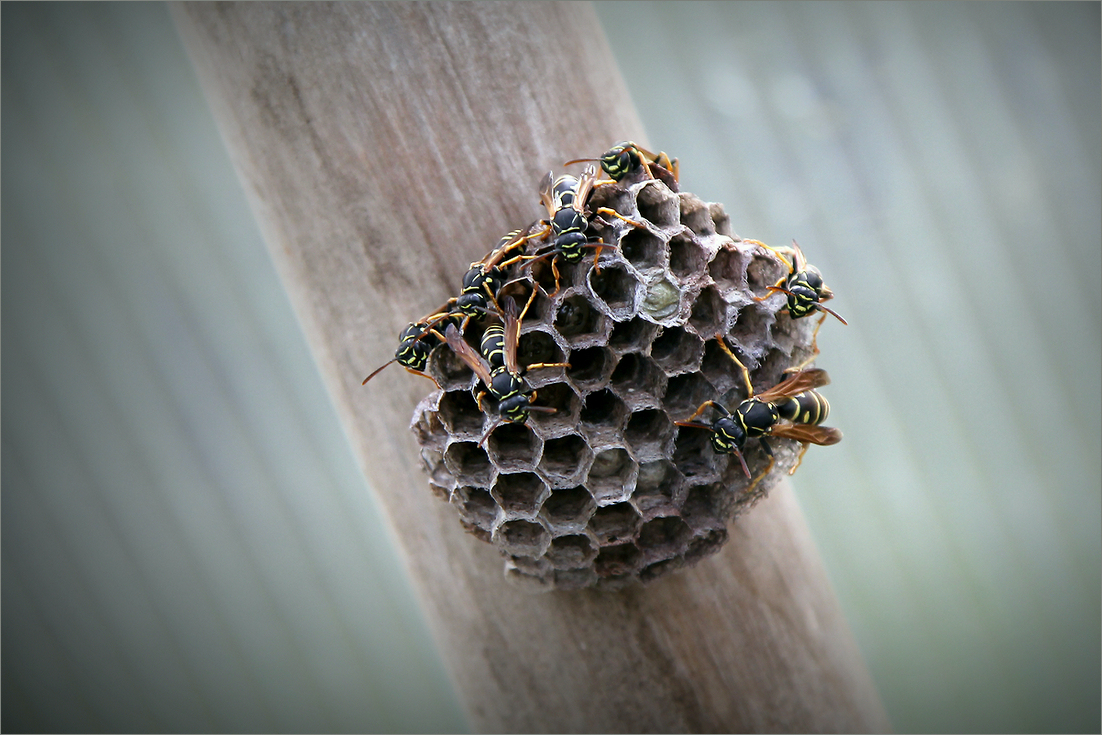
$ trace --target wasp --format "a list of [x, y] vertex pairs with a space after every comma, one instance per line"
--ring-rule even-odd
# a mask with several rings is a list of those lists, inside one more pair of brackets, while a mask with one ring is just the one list
[[672, 160], [663, 152], [654, 154], [631, 141], [623, 141], [614, 146], [597, 159], [575, 159], [563, 165], [589, 161], [599, 161], [602, 169], [612, 181], [618, 182], [628, 175], [636, 172], [642, 168], [645, 172], [647, 178], [655, 178], [652, 168], [655, 164], [661, 168], [660, 178], [662, 171], [672, 178], [674, 185], [670, 187], [676, 192], [679, 178], [679, 168], [677, 159]]
[[433, 348], [445, 341], [436, 327], [454, 316], [450, 311], [440, 310], [415, 323], [411, 323], [399, 333], [399, 345], [393, 358], [375, 370], [363, 380], [362, 385], [364, 385], [389, 365], [396, 362], [406, 368], [408, 372], [435, 380], [425, 373], [429, 356]]
[[834, 297], [833, 293], [824, 283], [821, 273], [813, 266], [808, 264], [798, 244], [793, 239], [792, 258], [790, 263], [782, 252], [759, 241], [747, 240], [746, 242], [759, 245], [771, 252], [789, 268], [789, 273], [772, 285], [767, 287], [768, 293], [754, 299], [760, 302], [776, 293], [783, 293], [787, 295], [786, 309], [793, 319], [802, 318], [816, 312], [823, 312], [813, 332], [812, 353], [802, 364], [790, 368], [785, 372], [797, 372], [807, 366], [820, 352], [817, 343], [817, 334], [828, 314], [832, 315], [844, 325], [848, 324], [845, 319], [822, 303]]
[[[774, 462], [773, 452], [767, 438], [771, 436], [796, 440], [802, 444], [796, 463], [788, 474], [794, 474], [810, 444], [826, 446], [838, 443], [843, 435], [837, 428], [819, 426], [829, 414], [829, 402], [815, 389], [829, 384], [829, 375], [822, 369], [800, 370], [763, 393], [755, 395], [747, 368], [737, 359], [720, 336], [717, 340], [722, 348], [740, 368], [749, 395], [732, 412], [714, 400], [705, 401], [686, 421], [676, 423], [680, 426], [702, 428], [712, 432], [711, 442], [715, 452], [736, 455], [747, 478], [751, 477], [743, 455], [745, 442], [756, 437], [770, 459], [767, 468], [751, 485], [748, 492], [772, 469]], [[710, 407], [719, 412], [719, 416], [711, 425], [695, 421]]]
[[480, 411], [487, 392], [498, 402], [499, 422], [523, 423], [531, 412], [555, 413], [556, 408], [532, 405], [537, 394], [527, 383], [524, 377], [531, 370], [548, 367], [569, 367], [569, 363], [534, 363], [522, 369], [517, 362], [517, 351], [521, 322], [536, 294], [535, 288], [522, 312], [518, 315], [515, 301], [510, 297], [505, 298], [501, 324], [488, 327], [481, 341], [481, 354], [465, 341], [454, 324], [448, 324], [445, 333], [445, 341], [460, 359], [469, 366], [486, 388], [476, 398]]
[[[589, 225], [586, 204], [597, 180], [595, 166], [587, 166], [579, 178], [568, 174], [554, 178], [552, 172], [548, 172], [543, 178], [540, 185], [540, 198], [548, 214], [543, 235], [551, 237], [551, 246], [546, 252], [521, 257], [531, 262], [550, 257], [555, 283], [554, 295], [559, 291], [560, 277], [556, 262], [561, 257], [566, 263], [576, 263], [582, 259], [585, 248], [596, 248], [594, 267], [599, 273], [598, 262], [602, 248], [611, 246], [601, 241], [591, 243], [586, 234]], [[602, 207], [597, 210], [598, 215], [612, 215], [637, 227], [646, 227], [643, 223], [636, 222], [606, 207]]]

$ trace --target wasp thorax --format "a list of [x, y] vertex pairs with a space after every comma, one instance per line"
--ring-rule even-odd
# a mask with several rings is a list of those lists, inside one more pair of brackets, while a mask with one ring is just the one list
[[[521, 320], [523, 337], [507, 341], [495, 306], [470, 318], [481, 330], [478, 353], [485, 361], [489, 386], [476, 375], [445, 375], [446, 360], [429, 360], [429, 372], [443, 387], [420, 403], [413, 424], [432, 486], [453, 504], [466, 528], [502, 551], [508, 578], [540, 588], [616, 587], [634, 580], [648, 580], [696, 562], [718, 550], [727, 538], [727, 523], [759, 500], [796, 461], [797, 442], [770, 438], [777, 466], [766, 474], [769, 458], [757, 441], [747, 442], [748, 427], [768, 426], [770, 408], [762, 403], [717, 420], [714, 412], [683, 425], [704, 402], [738, 403], [745, 382], [736, 365], [716, 344], [720, 333], [751, 369], [754, 385], [769, 386], [783, 380], [783, 370], [809, 356], [813, 323], [777, 316], [787, 305], [780, 299], [755, 300], [762, 290], [760, 279], [747, 279], [747, 266], [761, 257], [761, 247], [734, 237], [721, 205], [704, 203], [690, 193], [675, 193], [638, 163], [635, 146], [623, 144], [602, 159], [603, 169], [620, 184], [595, 186], [583, 201], [533, 214], [551, 221], [551, 238], [525, 243], [524, 256], [502, 281], [522, 280], [539, 294]], [[568, 363], [566, 367], [531, 367], [531, 360], [511, 360], [519, 375], [506, 371], [506, 342], [531, 341], [538, 334], [540, 362]], [[561, 203], [573, 196], [578, 178], [545, 178], [547, 200]], [[602, 217], [599, 273], [592, 267], [596, 246], [585, 247], [590, 221]], [[519, 518], [542, 542], [522, 544], [511, 530]], [[647, 223], [645, 249], [624, 238], [640, 228], [633, 223]], [[560, 278], [538, 280], [552, 269], [548, 249], [556, 251]], [[515, 304], [520, 315], [529, 290]], [[505, 299], [498, 299], [503, 313], [512, 309]], [[483, 389], [493, 402], [475, 400]]]

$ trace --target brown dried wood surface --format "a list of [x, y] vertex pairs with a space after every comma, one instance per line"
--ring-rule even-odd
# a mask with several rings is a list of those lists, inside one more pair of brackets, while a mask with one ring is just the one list
[[[452, 509], [429, 492], [408, 425], [413, 406], [432, 385], [393, 366], [364, 388], [362, 376], [392, 356], [398, 330], [455, 294], [462, 273], [506, 232], [541, 215], [535, 187], [542, 173], [576, 156], [599, 154], [614, 141], [644, 136], [596, 17], [589, 4], [468, 3], [262, 4], [182, 4], [173, 8], [176, 21], [359, 460], [384, 506], [473, 727], [486, 731], [884, 731], [888, 723], [787, 482], [731, 528], [731, 540], [719, 554], [686, 571], [625, 591], [528, 594], [506, 583], [497, 551], [463, 532]], [[638, 104], [663, 104], [661, 89], [656, 89]], [[637, 40], [662, 53], [660, 38]]]

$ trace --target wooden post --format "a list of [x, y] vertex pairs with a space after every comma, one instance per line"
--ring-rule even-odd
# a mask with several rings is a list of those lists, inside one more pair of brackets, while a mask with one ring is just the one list
[[[645, 138], [592, 7], [573, 3], [203, 4], [174, 6], [177, 24], [364, 471], [380, 496], [473, 727], [485, 731], [883, 731], [889, 726], [787, 483], [733, 526], [726, 549], [693, 568], [628, 591], [529, 594], [506, 583], [497, 551], [463, 532], [453, 510], [430, 493], [408, 425], [413, 408], [432, 385], [394, 366], [363, 388], [361, 378], [392, 356], [398, 330], [454, 294], [463, 272], [507, 231], [540, 217], [536, 186], [541, 174], [574, 157], [599, 154], [617, 140]], [[663, 105], [663, 90], [656, 86], [640, 104]], [[672, 52], [660, 39], [639, 38], [660, 54]]]

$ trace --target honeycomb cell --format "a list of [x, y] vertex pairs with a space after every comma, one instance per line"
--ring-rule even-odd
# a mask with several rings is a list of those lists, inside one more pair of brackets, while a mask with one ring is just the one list
[[684, 483], [684, 478], [672, 463], [666, 458], [641, 464], [635, 490], [632, 496], [632, 502], [646, 520], [657, 515], [670, 515], [676, 512], [679, 506], [679, 495]]
[[[676, 376], [669, 379], [667, 388], [663, 401], [663, 407], [674, 420], [687, 420], [705, 401], [714, 399], [715, 391], [712, 385], [699, 373], [689, 373]], [[706, 414], [698, 420], [708, 422], [712, 414]]]
[[690, 542], [684, 556], [686, 563], [693, 563], [705, 557], [715, 553], [726, 543], [728, 536], [727, 528], [710, 528], [695, 536]]
[[[733, 390], [739, 390], [741, 398], [745, 398], [745, 392], [744, 383], [739, 369], [729, 355], [720, 348], [717, 340], [709, 340], [705, 345], [704, 355], [700, 367], [700, 372], [722, 396]], [[728, 407], [733, 410], [734, 406]]]
[[489, 457], [500, 471], [528, 470], [534, 468], [539, 459], [542, 442], [532, 429], [524, 424], [516, 423], [503, 423], [496, 427], [485, 442]]
[[475, 380], [473, 372], [452, 350], [445, 347], [435, 349], [431, 352], [428, 363], [427, 372], [444, 391], [453, 391], [471, 387]]
[[644, 228], [632, 228], [620, 239], [619, 248], [622, 256], [636, 268], [641, 270], [659, 267], [663, 265], [664, 260], [665, 242]]
[[456, 390], [445, 392], [440, 399], [439, 408], [439, 414], [443, 423], [453, 435], [475, 435], [480, 437], [484, 421], [484, 416], [473, 396], [467, 390]]
[[673, 462], [676, 467], [687, 480], [700, 482], [715, 479], [717, 475], [718, 456], [711, 445], [711, 430], [686, 427], [679, 427], [674, 447]]
[[580, 481], [587, 471], [593, 456], [593, 451], [582, 437], [575, 434], [571, 434], [555, 439], [550, 439], [545, 442], [543, 453], [539, 468], [553, 484], [560, 486]]
[[710, 286], [703, 289], [693, 304], [689, 320], [690, 324], [702, 338], [708, 339], [723, 331], [726, 325], [727, 311], [727, 304], [714, 286]]
[[586, 486], [599, 503], [622, 500], [630, 495], [638, 466], [625, 449], [616, 447], [602, 450], [596, 453], [588, 474]]
[[611, 577], [623, 577], [634, 573], [639, 567], [642, 560], [642, 553], [633, 543], [627, 543], [614, 546], [608, 546], [602, 547], [595, 560], [595, 571], [598, 577], [606, 578]]
[[448, 429], [442, 422], [437, 411], [425, 411], [416, 415], [416, 419], [410, 426], [417, 436], [419, 444], [423, 447], [430, 447], [442, 451], [448, 439]]
[[644, 582], [649, 582], [667, 573], [683, 568], [686, 564], [684, 557], [674, 557], [655, 562], [647, 565], [639, 573], [639, 579]]
[[553, 539], [547, 553], [547, 558], [551, 565], [560, 570], [574, 569], [591, 565], [598, 553], [598, 548], [588, 536], [581, 534], [563, 536]]
[[596, 388], [606, 382], [611, 374], [615, 361], [615, 357], [608, 348], [598, 346], [577, 350], [570, 351], [570, 363], [571, 367], [566, 370], [567, 377], [579, 388]]
[[704, 271], [707, 260], [707, 255], [703, 247], [687, 235], [683, 233], [677, 235], [670, 240], [669, 247], [669, 266], [674, 275], [683, 280], [697, 277]]
[[594, 295], [600, 299], [607, 308], [613, 319], [620, 320], [631, 317], [636, 308], [637, 294], [639, 290], [639, 282], [627, 269], [619, 265], [603, 267], [599, 274], [594, 270], [590, 272], [589, 283]]
[[522, 472], [513, 474], [500, 474], [491, 490], [491, 495], [508, 517], [513, 518], [520, 516], [528, 518], [534, 517], [550, 492], [546, 485], [536, 474], [529, 472]]
[[560, 532], [567, 530], [575, 532], [580, 532], [584, 530], [591, 516], [596, 508], [596, 502], [588, 490], [580, 485], [569, 489], [553, 490], [550, 496], [544, 503], [541, 509], [541, 514], [549, 526]]
[[485, 450], [473, 441], [454, 442], [448, 446], [442, 457], [447, 469], [452, 475], [465, 477], [465, 481], [489, 487], [494, 469]]
[[722, 205], [717, 203], [709, 203], [708, 208], [717, 234], [730, 237], [734, 237], [730, 225], [730, 220]]
[[628, 410], [625, 404], [609, 390], [605, 389], [588, 395], [579, 416], [579, 420], [581, 427], [588, 437], [591, 444], [601, 442], [603, 437], [614, 437], [621, 431], [627, 418]]
[[563, 300], [556, 311], [555, 320], [555, 325], [561, 335], [572, 345], [590, 341], [599, 340], [607, 328], [607, 320], [601, 312], [593, 307], [585, 296], [581, 294], [575, 294]]
[[719, 483], [710, 483], [703, 485], [697, 485], [688, 488], [682, 510], [681, 516], [694, 531], [717, 529], [724, 529], [734, 502], [734, 493]]
[[758, 246], [752, 253], [751, 258], [747, 266], [746, 273], [748, 288], [757, 296], [763, 296], [767, 294], [767, 287], [775, 284], [788, 273], [788, 269], [771, 253]]
[[539, 522], [518, 519], [501, 523], [494, 531], [492, 535], [494, 543], [507, 553], [519, 557], [529, 557], [537, 559], [545, 553], [550, 544], [551, 538], [550, 534]]
[[609, 346], [613, 349], [621, 352], [632, 351], [645, 352], [660, 327], [652, 322], [637, 317], [628, 321], [616, 323], [610, 337]]
[[642, 305], [642, 311], [656, 321], [666, 320], [674, 316], [679, 312], [680, 304], [680, 290], [667, 277], [663, 276], [650, 282], [647, 287], [646, 295]]
[[421, 457], [423, 466], [429, 474], [430, 486], [436, 496], [443, 500], [447, 500], [454, 485], [454, 478], [445, 465], [443, 459], [443, 453], [429, 447], [424, 447], [421, 452]]
[[762, 355], [770, 335], [770, 328], [775, 318], [773, 313], [768, 308], [759, 303], [750, 303], [740, 309], [736, 320], [729, 332], [730, 337], [741, 347], [744, 354], [748, 356], [755, 357]]
[[709, 236], [715, 233], [715, 227], [708, 206], [694, 195], [684, 192], [680, 196], [680, 221], [694, 233], [703, 236]]
[[567, 383], [557, 382], [540, 387], [536, 392], [533, 405], [556, 409], [553, 413], [532, 411], [529, 415], [528, 422], [537, 426], [544, 435], [557, 434], [573, 429], [577, 424], [581, 403], [577, 393]]
[[651, 348], [651, 356], [668, 376], [696, 369], [703, 351], [703, 342], [699, 337], [679, 327], [666, 327], [662, 332], [653, 342]]
[[638, 187], [636, 202], [640, 216], [645, 220], [661, 229], [669, 229], [680, 223], [680, 201], [678, 196], [672, 192], [663, 184], [655, 180], [650, 180]]
[[624, 432], [624, 438], [636, 456], [642, 458], [653, 455], [661, 456], [667, 453], [674, 431], [674, 426], [668, 418], [664, 411], [656, 409], [647, 409], [631, 414]]
[[688, 542], [692, 535], [692, 531], [686, 523], [677, 517], [659, 517], [644, 523], [640, 529], [637, 544], [644, 552], [645, 559], [650, 562], [668, 559], [684, 552]]
[[746, 267], [747, 257], [731, 243], [728, 247], [721, 248], [716, 254], [708, 267], [708, 272], [715, 283], [722, 291], [741, 290], [745, 289]]
[[457, 488], [452, 495], [451, 502], [457, 509], [463, 520], [487, 532], [491, 530], [498, 516], [498, 506], [488, 490], [484, 488], [463, 485]]
[[[533, 330], [521, 334], [518, 342], [517, 353], [517, 360], [522, 370], [533, 364], [565, 362], [564, 354], [550, 334], [542, 330]], [[537, 368], [533, 373], [524, 375], [530, 383], [535, 383], [534, 377], [538, 376], [553, 375], [558, 369]]]
[[618, 544], [633, 539], [641, 523], [641, 518], [637, 511], [627, 502], [622, 502], [598, 508], [590, 520], [589, 529], [595, 536], [602, 546]]
[[613, 391], [632, 408], [658, 405], [658, 398], [665, 389], [666, 376], [652, 359], [639, 353], [628, 353], [623, 356], [610, 378], [610, 385]]

